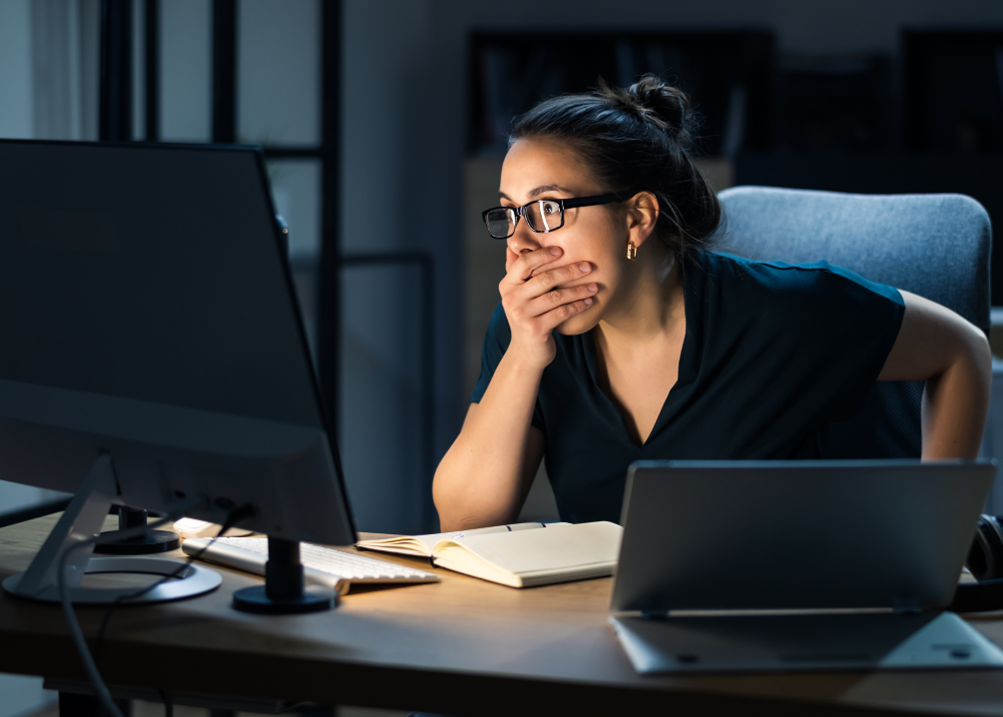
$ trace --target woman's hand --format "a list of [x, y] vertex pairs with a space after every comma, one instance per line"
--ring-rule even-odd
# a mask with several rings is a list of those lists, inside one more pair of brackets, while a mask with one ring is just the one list
[[517, 254], [508, 247], [506, 259], [506, 275], [499, 285], [502, 302], [512, 335], [511, 342], [507, 352], [524, 364], [541, 370], [552, 362], [557, 350], [551, 333], [555, 328], [570, 318], [585, 311], [593, 302], [592, 297], [598, 288], [595, 282], [566, 288], [568, 284], [588, 276], [592, 268], [586, 261], [549, 269], [564, 253], [559, 247], [553, 246]]

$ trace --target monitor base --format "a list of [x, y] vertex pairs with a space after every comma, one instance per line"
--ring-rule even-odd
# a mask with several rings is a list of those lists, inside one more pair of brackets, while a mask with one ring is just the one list
[[[159, 602], [184, 598], [209, 592], [221, 585], [222, 577], [213, 570], [164, 558], [138, 557], [92, 558], [93, 546], [89, 541], [96, 537], [117, 497], [117, 484], [110, 455], [102, 452], [95, 460], [75, 495], [26, 571], [7, 577], [2, 584], [6, 591], [17, 596], [45, 602], [60, 602], [64, 594], [74, 603], [99, 604], [113, 604], [127, 598], [128, 602]], [[81, 583], [86, 573], [102, 573], [119, 572], [172, 576], [177, 572], [177, 579], [166, 581], [146, 591], [134, 586], [110, 588], [83, 587]], [[64, 577], [61, 590], [59, 575], [61, 570]]]
[[[142, 588], [133, 587], [99, 588], [77, 586], [68, 588], [69, 599], [73, 604], [110, 605], [120, 601], [130, 604], [154, 603], [189, 598], [215, 590], [221, 584], [222, 578], [216, 571], [197, 565], [185, 565], [180, 561], [163, 558], [137, 557], [110, 557], [106, 558], [93, 558], [87, 563], [85, 574], [106, 573], [131, 573], [167, 576], [177, 574], [177, 579], [165, 582], [140, 595]], [[6, 591], [17, 596], [43, 602], [57, 603], [61, 601], [58, 585], [46, 585], [34, 593], [18, 589], [25, 573], [17, 573], [4, 580], [2, 584]]]
[[265, 567], [266, 585], [246, 588], [234, 592], [233, 608], [241, 611], [262, 614], [300, 614], [323, 611], [334, 608], [337, 603], [337, 594], [331, 590], [314, 586], [305, 587], [303, 567], [300, 560], [299, 542], [268, 536], [268, 559]]
[[114, 555], [140, 555], [167, 552], [179, 548], [181, 543], [180, 537], [175, 531], [149, 530], [144, 534], [120, 539], [116, 535], [126, 530], [146, 525], [148, 521], [148, 511], [123, 505], [119, 508], [119, 530], [101, 532], [101, 541], [94, 548], [95, 553]]
[[110, 539], [110, 542], [102, 542], [95, 545], [94, 552], [109, 555], [142, 555], [166, 552], [179, 548], [181, 543], [178, 532], [162, 530], [150, 530], [144, 535], [137, 537], [121, 539], [115, 539], [115, 535], [121, 531], [106, 531], [101, 533], [102, 540]]
[[332, 591], [315, 586], [311, 586], [304, 588], [303, 594], [296, 598], [274, 599], [268, 597], [266, 586], [254, 586], [235, 591], [233, 598], [233, 608], [245, 612], [261, 614], [300, 614], [325, 611], [334, 608], [337, 603], [337, 597]]

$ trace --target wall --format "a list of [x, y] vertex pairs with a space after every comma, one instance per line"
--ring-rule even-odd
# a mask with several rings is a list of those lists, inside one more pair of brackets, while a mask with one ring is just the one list
[[19, 138], [28, 138], [32, 136], [34, 115], [32, 84], [31, 49], [31, 0], [6, 0], [0, 7], [0, 137]]
[[165, 141], [205, 142], [211, 140], [211, 3], [207, 0], [174, 0], [160, 3], [160, 67], [161, 109], [160, 126], [161, 138]]
[[[424, 141], [427, 110], [423, 89], [426, 85], [428, 44], [431, 40], [428, 4], [382, 0], [345, 3], [343, 17], [342, 155], [340, 237], [345, 256], [421, 251], [441, 225], [437, 204], [428, 202], [427, 185], [435, 182], [436, 168], [424, 171], [429, 151]], [[419, 269], [414, 264], [348, 266], [342, 274], [342, 340], [340, 440], [344, 469], [358, 523], [363, 530], [422, 530], [434, 527], [426, 522], [429, 477], [421, 465], [421, 343], [422, 300]], [[436, 342], [436, 360], [448, 359], [448, 353]], [[449, 324], [436, 314], [440, 327]]]

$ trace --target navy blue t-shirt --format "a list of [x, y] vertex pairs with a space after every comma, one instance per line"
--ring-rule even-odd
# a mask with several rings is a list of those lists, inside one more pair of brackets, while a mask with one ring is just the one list
[[[543, 373], [532, 422], [546, 437], [545, 463], [562, 520], [574, 522], [601, 520], [619, 521], [627, 468], [633, 461], [657, 459], [817, 459], [819, 431], [828, 423], [849, 419], [858, 411], [877, 377], [898, 334], [905, 308], [900, 292], [824, 262], [802, 265], [755, 261], [705, 250], [689, 251], [682, 263], [686, 331], [679, 362], [678, 376], [645, 443], [638, 447], [629, 437], [620, 413], [596, 381], [597, 358], [592, 332], [570, 337], [555, 333], [556, 357]], [[512, 337], [501, 303], [492, 317], [483, 345], [481, 374], [471, 400], [479, 403]]]

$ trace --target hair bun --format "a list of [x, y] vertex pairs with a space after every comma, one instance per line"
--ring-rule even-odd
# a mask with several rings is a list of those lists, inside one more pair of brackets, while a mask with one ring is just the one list
[[641, 80], [630, 87], [628, 93], [634, 98], [639, 108], [644, 114], [657, 117], [670, 131], [685, 132], [688, 127], [688, 118], [690, 111], [690, 100], [682, 90], [667, 84], [657, 76], [649, 73], [644, 75]]
[[683, 91], [666, 83], [656, 75], [649, 73], [627, 89], [611, 88], [600, 79], [599, 92], [610, 104], [654, 125], [665, 131], [677, 141], [688, 146], [692, 138], [690, 130], [694, 122], [690, 109], [690, 100]]

